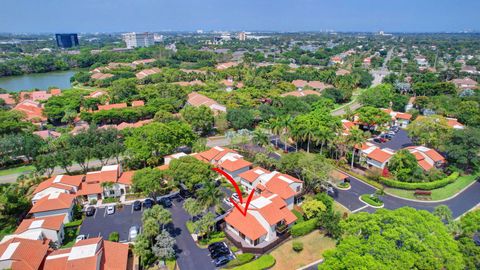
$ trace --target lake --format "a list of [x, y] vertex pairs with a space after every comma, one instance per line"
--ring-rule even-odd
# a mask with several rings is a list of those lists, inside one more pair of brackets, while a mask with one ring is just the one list
[[77, 72], [71, 69], [70, 71], [52, 72], [47, 73], [29, 74], [18, 76], [0, 77], [0, 88], [6, 89], [10, 92], [18, 92], [22, 90], [29, 90], [37, 88], [39, 89], [46, 90], [50, 87], [57, 87], [62, 89], [66, 89], [71, 88], [70, 78]]

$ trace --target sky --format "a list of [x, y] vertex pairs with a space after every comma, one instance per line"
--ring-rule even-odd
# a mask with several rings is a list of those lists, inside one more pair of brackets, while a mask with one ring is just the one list
[[322, 31], [326, 30], [343, 31], [364, 31], [373, 32], [382, 30], [386, 32], [454, 32], [466, 30], [480, 30], [480, 0], [0, 0], [0, 32], [30, 33], [75, 32], [91, 32], [162, 31], [191, 31], [199, 29], [207, 30], [256, 31]]

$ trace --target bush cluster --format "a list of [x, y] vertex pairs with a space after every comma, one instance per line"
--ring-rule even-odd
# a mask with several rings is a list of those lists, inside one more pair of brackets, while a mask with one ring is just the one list
[[416, 183], [402, 182], [394, 180], [381, 177], [379, 180], [381, 183], [387, 186], [397, 188], [411, 190], [421, 189], [422, 190], [431, 190], [443, 187], [456, 181], [459, 176], [459, 172], [455, 172], [450, 175], [440, 180], [435, 181], [431, 182], [422, 182]]
[[315, 218], [302, 222], [298, 223], [292, 226], [291, 231], [290, 229], [291, 234], [293, 237], [297, 237], [305, 235], [311, 232], [317, 228], [318, 220], [317, 218]]

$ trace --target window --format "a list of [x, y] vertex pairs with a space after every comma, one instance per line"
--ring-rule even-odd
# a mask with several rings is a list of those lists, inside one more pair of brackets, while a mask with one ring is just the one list
[[258, 245], [260, 242], [260, 238], [258, 238], [254, 241], [253, 246], [254, 246]]

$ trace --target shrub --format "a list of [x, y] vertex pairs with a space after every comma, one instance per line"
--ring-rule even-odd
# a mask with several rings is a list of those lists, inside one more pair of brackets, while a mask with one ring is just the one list
[[234, 268], [236, 270], [253, 270], [268, 269], [272, 267], [275, 263], [275, 259], [272, 255], [268, 254], [266, 254], [253, 261], [238, 267]]
[[231, 246], [230, 248], [233, 253], [236, 253], [238, 250], [239, 249], [235, 246]]
[[295, 252], [299, 252], [303, 250], [303, 243], [299, 241], [293, 241], [292, 244], [292, 248]]
[[409, 190], [414, 190], [418, 189], [425, 190], [430, 190], [440, 188], [452, 183], [456, 181], [456, 180], [459, 176], [459, 172], [453, 172], [452, 174], [440, 180], [435, 181], [431, 182], [424, 182], [414, 183], [402, 182], [386, 178], [380, 178], [380, 182], [385, 185], [391, 187]]
[[77, 227], [81, 225], [83, 221], [82, 219], [78, 219], [80, 220], [76, 220], [65, 224], [64, 227], [64, 228], [68, 228]]
[[110, 197], [103, 199], [103, 201], [101, 202], [106, 203], [115, 203], [119, 202], [119, 199], [114, 197]]
[[236, 259], [233, 260], [228, 263], [227, 266], [229, 268], [238, 266], [243, 265], [253, 260], [255, 257], [253, 254], [249, 253], [245, 253], [237, 255]]
[[89, 203], [92, 205], [96, 205], [97, 204], [97, 200], [96, 199], [92, 199], [92, 201], [91, 199]]
[[347, 182], [342, 182], [338, 184], [338, 187], [343, 188], [349, 188], [350, 186], [351, 185]]
[[292, 226], [291, 231], [290, 231], [292, 236], [295, 237], [297, 237], [305, 235], [311, 232], [317, 228], [318, 220], [317, 218], [315, 218], [302, 222], [298, 223]]
[[382, 206], [383, 204], [383, 202], [376, 196], [372, 196], [369, 194], [363, 194], [362, 196], [361, 194], [361, 199], [368, 204], [372, 205], [373, 206]]
[[109, 234], [108, 240], [114, 242], [118, 242], [119, 240], [119, 233], [117, 232], [113, 232]]

